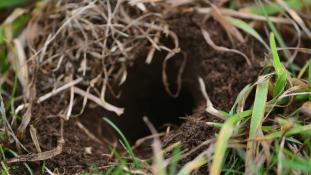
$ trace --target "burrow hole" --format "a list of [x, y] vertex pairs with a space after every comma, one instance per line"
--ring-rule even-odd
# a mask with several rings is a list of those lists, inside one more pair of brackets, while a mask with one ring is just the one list
[[[162, 81], [162, 59], [154, 59], [150, 65], [144, 63], [145, 59], [140, 59], [135, 61], [134, 65], [128, 69], [128, 75], [126, 81], [121, 87], [122, 93], [119, 99], [116, 101], [118, 105], [125, 108], [125, 113], [119, 117], [114, 116], [110, 118], [124, 133], [131, 143], [133, 143], [138, 139], [151, 134], [143, 120], [143, 116], [147, 116], [148, 118], [157, 129], [159, 131], [164, 131], [168, 125], [173, 127], [179, 125], [184, 121], [180, 118], [192, 114], [194, 106], [194, 102], [191, 91], [183, 87], [178, 97], [176, 98], [171, 97], [164, 89]], [[170, 63], [167, 68], [167, 74], [171, 81], [172, 89], [176, 89], [176, 78], [178, 70], [178, 67]]]

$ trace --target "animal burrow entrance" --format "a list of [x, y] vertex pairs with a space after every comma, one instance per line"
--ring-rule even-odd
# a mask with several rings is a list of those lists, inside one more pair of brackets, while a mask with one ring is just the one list
[[[113, 103], [125, 108], [125, 113], [121, 116], [114, 116], [109, 113], [107, 117], [111, 119], [123, 132], [132, 144], [139, 138], [150, 135], [150, 132], [143, 120], [145, 115], [157, 129], [159, 131], [164, 131], [168, 126], [175, 127], [179, 125], [184, 121], [181, 118], [191, 114], [194, 107], [194, 100], [192, 96], [192, 91], [182, 86], [179, 96], [176, 98], [172, 97], [165, 91], [162, 79], [162, 65], [163, 59], [154, 59], [151, 64], [145, 64], [143, 59], [138, 59], [132, 66], [128, 68], [128, 75], [126, 80], [121, 87], [121, 97]], [[178, 68], [173, 61], [167, 67], [167, 73], [172, 92], [176, 87], [176, 79]]]

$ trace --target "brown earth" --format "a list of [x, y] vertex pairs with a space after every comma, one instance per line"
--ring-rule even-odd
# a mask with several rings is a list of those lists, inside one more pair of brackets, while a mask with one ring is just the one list
[[[162, 62], [165, 54], [160, 52], [157, 53], [151, 65], [144, 64], [146, 50], [142, 50], [140, 57], [128, 70], [128, 78], [120, 89], [121, 95], [119, 99], [110, 96], [109, 101], [110, 103], [125, 107], [125, 114], [119, 118], [111, 113], [96, 107], [92, 104], [88, 106], [86, 111], [79, 117], [73, 118], [65, 122], [64, 129], [65, 144], [62, 153], [45, 162], [48, 168], [58, 167], [60, 171], [70, 174], [87, 170], [92, 166], [103, 167], [114, 160], [109, 155], [109, 146], [106, 142], [115, 143], [115, 138], [110, 130], [101, 117], [108, 117], [116, 123], [129, 139], [132, 144], [139, 138], [150, 134], [142, 119], [143, 116], [147, 116], [160, 132], [165, 131], [169, 125], [172, 130], [162, 138], [163, 145], [167, 146], [178, 141], [182, 142], [182, 149], [191, 150], [213, 136], [217, 130], [206, 125], [205, 121], [215, 121], [220, 120], [204, 112], [205, 101], [200, 90], [198, 82], [198, 76], [202, 77], [206, 85], [206, 89], [209, 96], [216, 108], [225, 111], [229, 111], [237, 95], [244, 86], [255, 81], [260, 71], [259, 61], [263, 59], [264, 48], [249, 37], [245, 37], [246, 43], [240, 43], [234, 40], [232, 44], [227, 34], [219, 23], [212, 19], [208, 19], [204, 22], [204, 16], [193, 13], [175, 12], [167, 15], [166, 20], [170, 27], [179, 37], [181, 52], [169, 60], [167, 72], [172, 91], [176, 90], [176, 83], [177, 72], [185, 59], [187, 64], [182, 75], [182, 89], [179, 97], [175, 98], [170, 97], [164, 89], [161, 78], [162, 74]], [[56, 96], [50, 101], [39, 105], [33, 115], [32, 123], [38, 131], [40, 145], [44, 151], [56, 148], [59, 136], [60, 119], [56, 115], [65, 106], [61, 97]], [[234, 53], [227, 53], [216, 51], [207, 44], [202, 35], [200, 26], [208, 31], [216, 45], [240, 50], [250, 58], [252, 65], [248, 65], [243, 57]], [[97, 139], [93, 139], [77, 126], [77, 122], [82, 123]], [[186, 162], [198, 154], [203, 147], [181, 162]], [[164, 42], [171, 43], [163, 37]], [[35, 148], [31, 146], [32, 151], [36, 152]], [[85, 151], [91, 147], [91, 152]], [[40, 164], [33, 164], [34, 168]], [[186, 119], [179, 119], [186, 116]]]

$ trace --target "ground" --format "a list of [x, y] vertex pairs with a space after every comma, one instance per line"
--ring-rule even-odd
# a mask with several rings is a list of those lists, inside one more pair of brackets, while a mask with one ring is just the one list
[[[16, 98], [21, 97], [11, 104], [12, 111], [3, 108], [11, 123], [12, 132], [3, 119], [5, 137], [2, 142], [3, 163], [4, 173], [7, 166], [15, 174], [24, 174], [26, 170], [25, 161], [34, 174], [51, 171], [55, 173], [74, 174], [102, 172], [117, 174], [127, 172], [131, 174], [155, 174], [163, 168], [157, 159], [165, 159], [168, 163], [167, 167], [176, 167], [168, 170], [185, 174], [226, 173], [249, 174], [256, 169], [260, 173], [306, 173], [311, 171], [303, 161], [310, 162], [309, 125], [308, 78], [311, 72], [307, 73], [308, 63], [309, 23], [303, 24], [292, 15], [292, 22], [284, 14], [288, 12], [300, 14], [305, 8], [298, 8], [298, 4], [287, 2], [295, 11], [287, 11], [279, 1], [276, 5], [284, 11], [269, 14], [272, 18], [246, 11], [257, 4], [235, 1], [228, 3], [220, 1], [211, 3], [186, 1], [181, 5], [175, 1], [155, 3], [157, 2], [130, 5], [121, 1], [91, 3], [82, 1], [61, 0], [57, 3], [50, 1], [29, 8], [28, 24], [23, 24], [12, 42], [18, 56], [17, 68], [9, 68], [2, 81], [4, 102], [9, 101], [15, 72], [19, 80]], [[6, 51], [9, 64], [13, 65], [14, 49], [0, 39], [1, 48]], [[278, 52], [274, 42], [284, 48], [285, 44], [292, 49]], [[0, 20], [6, 18], [10, 13], [6, 11], [0, 14]], [[14, 157], [5, 150], [14, 150], [20, 156]], [[297, 34], [291, 22], [303, 29]], [[16, 115], [16, 111], [22, 104], [28, 104]], [[11, 133], [21, 141], [21, 145], [17, 144]], [[54, 90], [67, 85], [69, 85], [55, 94]], [[118, 129], [105, 121], [107, 119], [113, 122]], [[116, 111], [124, 110], [120, 116]], [[203, 87], [198, 80], [203, 79]], [[143, 120], [147, 116], [150, 123]], [[150, 126], [155, 126], [157, 134]], [[124, 134], [126, 142], [118, 130]], [[201, 12], [208, 8], [209, 13]], [[240, 17], [244, 22], [236, 21]], [[27, 65], [25, 70], [21, 64]], [[160, 154], [157, 149], [165, 152]], [[142, 164], [138, 167], [137, 160]], [[147, 58], [152, 58], [149, 64]], [[20, 146], [25, 146], [28, 152]], [[174, 163], [174, 157], [179, 161]], [[307, 8], [309, 4], [302, 4]]]

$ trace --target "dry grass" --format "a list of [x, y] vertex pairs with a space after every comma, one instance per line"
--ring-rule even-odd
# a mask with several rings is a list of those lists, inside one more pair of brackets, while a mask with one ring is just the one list
[[[38, 11], [34, 11], [30, 20], [28, 26], [16, 42], [17, 51], [22, 75], [29, 75], [29, 77], [19, 76], [22, 82], [24, 89], [35, 89], [25, 94], [32, 94], [26, 97], [28, 103], [23, 105], [18, 108], [20, 110], [24, 108], [30, 109], [35, 99], [40, 103], [65, 90], [70, 89], [70, 95], [66, 96], [64, 100], [68, 101], [68, 105], [62, 114], [67, 121], [72, 114], [73, 106], [77, 100], [77, 95], [87, 100], [91, 100], [106, 109], [120, 115], [123, 113], [123, 108], [114, 106], [105, 100], [105, 95], [107, 90], [113, 91], [126, 80], [127, 72], [127, 67], [131, 65], [139, 53], [145, 50], [150, 50], [145, 62], [151, 63], [155, 50], [164, 50], [168, 52], [168, 58], [172, 56], [176, 52], [159, 43], [159, 36], [164, 34], [173, 38], [178, 46], [177, 39], [173, 33], [169, 31], [160, 13], [144, 10], [139, 10], [134, 3], [133, 7], [126, 1], [72, 1], [63, 0], [56, 3], [50, 2], [39, 4]], [[24, 117], [18, 132], [22, 135], [30, 121], [30, 117]]]

